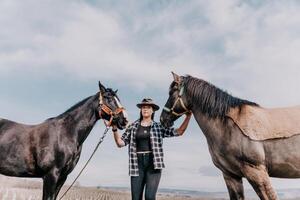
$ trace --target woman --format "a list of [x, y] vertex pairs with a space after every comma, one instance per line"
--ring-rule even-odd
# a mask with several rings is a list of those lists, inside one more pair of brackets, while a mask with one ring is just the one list
[[164, 157], [163, 148], [163, 138], [167, 137], [180, 136], [184, 133], [191, 117], [191, 113], [187, 114], [185, 119], [178, 129], [172, 128], [165, 128], [159, 123], [153, 121], [155, 111], [159, 110], [159, 106], [154, 103], [152, 99], [148, 98], [144, 98], [141, 103], [137, 104], [137, 107], [141, 109], [140, 114], [140, 118], [128, 126], [121, 138], [118, 133], [117, 128], [113, 127], [114, 138], [118, 147], [123, 147], [129, 144], [129, 174], [131, 177], [131, 190], [132, 200], [142, 200], [143, 192], [145, 187], [145, 200], [155, 200], [158, 187], [161, 175], [161, 171], [164, 167], [163, 155]]

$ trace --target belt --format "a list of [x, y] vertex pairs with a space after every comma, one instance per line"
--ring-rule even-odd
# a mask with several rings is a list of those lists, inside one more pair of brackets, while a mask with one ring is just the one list
[[152, 153], [152, 151], [140, 151], [136, 153], [138, 154], [142, 154], [143, 155]]

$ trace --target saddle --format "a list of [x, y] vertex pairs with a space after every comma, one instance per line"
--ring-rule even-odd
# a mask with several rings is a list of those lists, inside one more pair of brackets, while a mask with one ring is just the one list
[[244, 134], [253, 140], [258, 140], [258, 141], [271, 139], [282, 138], [287, 138], [295, 135], [300, 134], [300, 106], [289, 107], [285, 108], [276, 108], [270, 109], [257, 106], [245, 105], [239, 108], [231, 108], [227, 114], [227, 117], [231, 118]]

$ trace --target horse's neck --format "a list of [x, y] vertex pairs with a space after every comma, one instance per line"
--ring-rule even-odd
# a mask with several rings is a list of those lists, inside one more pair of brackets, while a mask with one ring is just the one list
[[74, 138], [80, 146], [82, 144], [88, 136], [98, 119], [95, 112], [97, 102], [94, 101], [98, 98], [96, 98], [93, 96], [90, 98], [84, 103], [76, 108], [75, 108], [67, 113], [66, 114], [63, 120], [64, 120], [66, 125], [69, 126], [70, 130], [73, 131], [72, 135], [76, 138]]
[[200, 100], [193, 96], [191, 91], [187, 91], [186, 94], [188, 96], [185, 96], [186, 100], [190, 102], [191, 104], [191, 110], [197, 122], [205, 136], [207, 140], [209, 145], [212, 144], [220, 143], [223, 137], [224, 133], [222, 130], [224, 129], [224, 124], [219, 117], [210, 117], [209, 114], [205, 113], [201, 110], [199, 105], [195, 104]]
[[204, 114], [196, 110], [197, 111], [193, 111], [194, 118], [195, 118], [202, 131], [206, 138], [209, 145], [217, 145], [221, 144], [224, 138], [224, 128], [225, 128], [223, 123], [220, 119], [216, 118], [211, 118]]

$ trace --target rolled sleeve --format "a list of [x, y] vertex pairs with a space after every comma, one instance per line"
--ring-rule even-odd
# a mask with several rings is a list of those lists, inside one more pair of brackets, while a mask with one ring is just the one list
[[163, 136], [164, 138], [169, 137], [174, 137], [179, 136], [179, 135], [176, 129], [173, 127], [168, 128], [161, 125], [162, 127]]
[[125, 144], [125, 146], [129, 144], [130, 140], [131, 130], [132, 126], [129, 126], [122, 135], [121, 138], [124, 142]]

